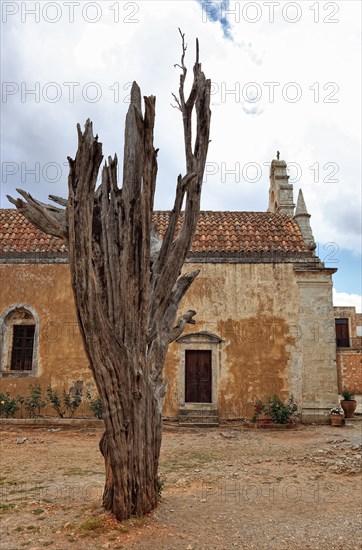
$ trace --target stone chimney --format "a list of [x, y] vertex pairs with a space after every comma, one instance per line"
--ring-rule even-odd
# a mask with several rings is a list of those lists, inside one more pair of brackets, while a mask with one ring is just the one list
[[308, 213], [307, 209], [301, 188], [299, 191], [296, 210], [294, 218], [300, 229], [305, 243], [308, 249], [312, 251], [316, 250], [316, 245], [312, 231], [310, 223], [310, 219], [311, 215]]
[[291, 217], [293, 217], [295, 205], [293, 201], [293, 185], [288, 183], [289, 177], [287, 173], [287, 163], [283, 160], [279, 160], [279, 151], [277, 154], [277, 159], [272, 160], [270, 168], [270, 174], [269, 203], [268, 212], [286, 214]]

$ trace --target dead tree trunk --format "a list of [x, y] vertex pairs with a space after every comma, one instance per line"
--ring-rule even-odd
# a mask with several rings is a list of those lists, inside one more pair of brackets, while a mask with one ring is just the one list
[[[119, 520], [147, 513], [158, 505], [158, 468], [161, 440], [163, 399], [166, 389], [162, 373], [168, 344], [181, 334], [186, 323], [193, 323], [194, 310], [187, 312], [175, 323], [179, 303], [196, 276], [197, 271], [181, 275], [181, 270], [192, 241], [199, 213], [202, 182], [209, 140], [210, 114], [210, 81], [205, 79], [197, 54], [191, 91], [187, 101], [184, 95], [184, 84], [187, 72], [184, 62], [186, 48], [183, 34], [179, 97], [174, 96], [183, 118], [186, 165], [186, 174], [178, 177], [175, 200], [164, 239], [160, 238], [152, 222], [153, 207], [157, 170], [157, 152], [153, 144], [155, 112], [155, 96], [144, 97], [144, 114], [141, 107], [141, 93], [137, 84], [133, 82], [130, 105], [126, 119], [122, 188], [117, 185], [117, 156], [103, 164], [101, 185], [96, 189], [97, 176], [103, 158], [102, 145], [93, 135], [92, 124], [88, 119], [83, 133], [78, 125], [78, 148], [75, 160], [69, 159], [69, 192], [68, 201], [50, 195], [51, 200], [65, 208], [42, 204], [23, 191], [18, 190], [25, 200], [9, 198], [29, 220], [45, 232], [65, 238], [67, 242], [72, 283], [80, 330], [95, 382], [103, 403], [105, 430], [99, 446], [105, 460], [106, 478], [103, 500], [105, 509], [113, 512]], [[191, 121], [194, 109], [196, 113], [196, 137], [192, 144]], [[182, 225], [176, 236], [176, 226], [184, 201], [185, 209]]]

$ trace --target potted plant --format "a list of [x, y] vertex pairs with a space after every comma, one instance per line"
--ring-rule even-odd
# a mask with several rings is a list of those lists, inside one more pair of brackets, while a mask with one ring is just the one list
[[356, 408], [357, 404], [356, 400], [354, 398], [354, 393], [352, 390], [344, 388], [342, 392], [342, 396], [343, 398], [340, 403], [343, 409], [345, 416], [345, 418], [351, 418], [354, 416], [354, 412]]
[[340, 426], [345, 423], [344, 422], [344, 414], [343, 409], [339, 406], [338, 406], [331, 408], [329, 416], [330, 420], [332, 426]]

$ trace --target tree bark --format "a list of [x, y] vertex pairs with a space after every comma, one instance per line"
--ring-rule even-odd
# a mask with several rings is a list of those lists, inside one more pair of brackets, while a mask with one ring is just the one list
[[[126, 119], [122, 188], [117, 184], [117, 157], [111, 158], [103, 165], [101, 185], [96, 189], [98, 172], [103, 159], [101, 143], [93, 135], [92, 123], [87, 119], [83, 133], [78, 125], [78, 149], [74, 160], [69, 157], [68, 200], [53, 196], [49, 197], [63, 208], [42, 204], [23, 191], [19, 191], [25, 200], [9, 198], [30, 221], [46, 232], [67, 239], [72, 285], [80, 330], [94, 379], [102, 401], [105, 427], [100, 446], [105, 462], [106, 477], [103, 501], [105, 509], [111, 511], [119, 520], [147, 513], [158, 505], [158, 469], [162, 432], [162, 405], [166, 387], [162, 372], [169, 343], [181, 335], [187, 323], [194, 323], [195, 311], [188, 311], [175, 322], [180, 301], [199, 272], [181, 274], [182, 266], [190, 249], [199, 213], [202, 182], [209, 140], [210, 116], [210, 81], [205, 78], [198, 59], [198, 46], [190, 97], [185, 101], [184, 84], [187, 72], [184, 62], [186, 47], [181, 31], [182, 42], [181, 77], [177, 105], [182, 114], [185, 144], [186, 174], [178, 176], [175, 201], [163, 242], [152, 223], [153, 206], [157, 171], [157, 152], [153, 144], [155, 113], [155, 96], [144, 97], [144, 114], [141, 105], [141, 93], [137, 84], [133, 82], [130, 104]], [[196, 110], [196, 134], [194, 147], [191, 140], [192, 114]], [[181, 227], [176, 237], [176, 227], [184, 201], [185, 210]]]

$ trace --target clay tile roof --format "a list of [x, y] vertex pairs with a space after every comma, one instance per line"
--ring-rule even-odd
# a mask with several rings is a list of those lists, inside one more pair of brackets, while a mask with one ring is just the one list
[[[203, 252], [220, 253], [295, 252], [305, 252], [306, 248], [298, 225], [288, 215], [263, 212], [200, 211], [198, 223], [192, 246], [192, 252], [197, 253]], [[62, 239], [47, 235], [35, 227], [16, 209], [0, 209], [0, 252], [25, 252], [62, 253], [66, 252], [66, 245]], [[154, 220], [162, 238], [165, 234], [169, 217], [169, 211], [155, 211]], [[181, 214], [178, 226], [179, 228], [184, 214]]]
[[0, 209], [0, 252], [45, 253], [64, 253], [67, 249], [64, 241], [59, 238], [45, 234], [34, 226], [25, 218], [21, 212], [15, 209]]
[[[306, 252], [306, 248], [298, 225], [288, 215], [263, 212], [238, 212], [216, 211], [200, 211], [198, 223], [192, 246], [192, 252], [201, 252], [206, 250], [212, 252], [248, 253], [263, 252]], [[160, 235], [164, 237], [169, 217], [169, 211], [158, 211], [153, 214]], [[182, 219], [181, 214], [179, 227]]]

